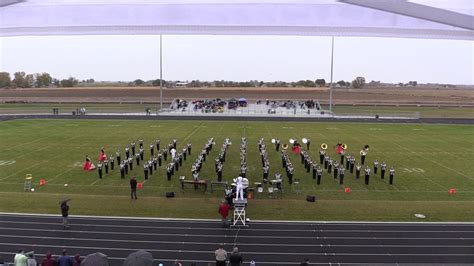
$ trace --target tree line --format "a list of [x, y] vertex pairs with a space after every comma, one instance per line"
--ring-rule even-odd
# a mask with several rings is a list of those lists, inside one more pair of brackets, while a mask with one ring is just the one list
[[[22, 71], [14, 73], [12, 78], [8, 72], [0, 72], [0, 88], [34, 88], [57, 87], [69, 87], [84, 86], [97, 87], [109, 84], [113, 86], [129, 86], [133, 87], [160, 86], [160, 79], [148, 80], [137, 79], [130, 82], [97, 82], [93, 79], [79, 80], [73, 77], [66, 79], [60, 79], [53, 78], [50, 74], [45, 72], [41, 73], [28, 74]], [[223, 80], [207, 81], [193, 80], [186, 83], [185, 87], [324, 87], [329, 86], [325, 79], [320, 78], [313, 80], [301, 80], [293, 82], [281, 81], [260, 81], [256, 80], [244, 81], [231, 81]], [[365, 84], [365, 78], [361, 77], [357, 77], [351, 82], [341, 80], [332, 84], [333, 86], [342, 87], [362, 88]], [[165, 87], [175, 87], [177, 82], [163, 80], [161, 84]]]

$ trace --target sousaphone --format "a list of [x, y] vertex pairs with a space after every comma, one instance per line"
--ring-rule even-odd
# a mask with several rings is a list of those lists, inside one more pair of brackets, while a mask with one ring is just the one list
[[328, 147], [326, 143], [322, 143], [320, 147], [322, 148], [320, 149], [326, 150]]

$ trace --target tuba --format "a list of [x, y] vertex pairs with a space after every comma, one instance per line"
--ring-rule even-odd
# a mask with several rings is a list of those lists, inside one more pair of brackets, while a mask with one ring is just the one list
[[341, 145], [342, 149], [346, 150], [348, 148], [347, 144], [343, 144]]
[[287, 144], [283, 144], [282, 147], [283, 150], [287, 150], [288, 149], [288, 145]]
[[326, 150], [328, 146], [327, 145], [326, 143], [322, 143], [321, 145], [321, 149]]
[[306, 138], [302, 138], [302, 142], [305, 144], [309, 143], [308, 142], [308, 139]]
[[292, 138], [290, 138], [289, 141], [292, 145], [293, 144], [295, 143], [295, 140]]

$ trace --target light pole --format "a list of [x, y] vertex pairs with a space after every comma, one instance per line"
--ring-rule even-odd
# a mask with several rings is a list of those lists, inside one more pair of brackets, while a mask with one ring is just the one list
[[331, 56], [331, 64], [330, 81], [330, 86], [329, 91], [330, 89], [329, 102], [329, 110], [331, 114], [332, 112], [332, 99], [333, 81], [333, 64], [334, 46], [334, 36], [332, 36]]
[[162, 89], [163, 82], [162, 81], [162, 36], [160, 33], [160, 112], [161, 112], [163, 108], [163, 104], [162, 97], [163, 96]]

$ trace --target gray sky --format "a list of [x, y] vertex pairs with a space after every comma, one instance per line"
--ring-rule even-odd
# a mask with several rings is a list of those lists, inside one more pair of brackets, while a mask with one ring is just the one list
[[[271, 81], [275, 80], [294, 81], [302, 79], [330, 78], [330, 65], [331, 37], [261, 36], [163, 36], [163, 78], [167, 80], [233, 80], [237, 81], [252, 80]], [[114, 80], [154, 79], [159, 77], [159, 36], [49, 36], [47, 37], [16, 37], [0, 38], [0, 70], [12, 73], [21, 70], [28, 73], [47, 72], [58, 78], [73, 76], [79, 79]], [[474, 41], [382, 38], [338, 37], [335, 39], [334, 80], [351, 80], [358, 76], [364, 76], [368, 80], [379, 80], [385, 82], [407, 82], [414, 79], [420, 82], [463, 84], [474, 84]]]

